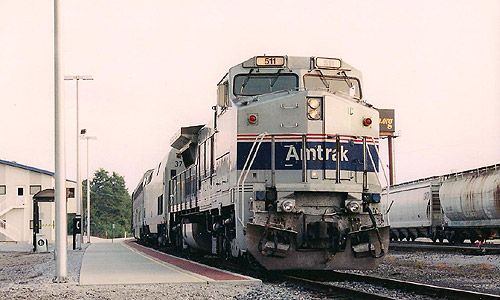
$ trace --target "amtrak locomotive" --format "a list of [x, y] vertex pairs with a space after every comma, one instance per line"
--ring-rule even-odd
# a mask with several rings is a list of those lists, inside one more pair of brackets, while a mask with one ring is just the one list
[[375, 267], [387, 252], [389, 240], [389, 227], [380, 205], [381, 186], [378, 176], [379, 115], [377, 110], [363, 100], [360, 72], [340, 59], [319, 57], [257, 56], [232, 67], [218, 84], [217, 102], [211, 123], [182, 127], [172, 140], [170, 152], [155, 168], [146, 172], [133, 194], [133, 225], [136, 238], [162, 245], [169, 245], [183, 249], [201, 250], [226, 257], [248, 257], [268, 270], [302, 269], [363, 269]]

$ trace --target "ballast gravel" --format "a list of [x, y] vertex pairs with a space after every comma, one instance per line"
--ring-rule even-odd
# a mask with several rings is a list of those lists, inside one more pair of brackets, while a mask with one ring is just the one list
[[350, 271], [354, 273], [373, 275], [376, 276], [409, 281], [454, 288], [488, 293], [496, 295], [500, 295], [500, 255], [466, 255], [455, 253], [445, 253], [433, 251], [407, 251], [400, 250], [396, 251], [392, 251], [385, 259], [377, 269], [365, 271]]

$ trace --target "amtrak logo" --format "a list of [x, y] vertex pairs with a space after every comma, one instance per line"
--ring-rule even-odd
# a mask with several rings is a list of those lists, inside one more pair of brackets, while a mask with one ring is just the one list
[[[341, 143], [340, 148], [337, 154], [337, 146], [336, 142], [323, 142], [321, 141], [307, 142], [305, 152], [303, 149], [303, 143], [299, 141], [275, 141], [274, 151], [270, 142], [263, 142], [260, 147], [251, 168], [253, 170], [271, 170], [273, 161], [272, 157], [274, 152], [274, 166], [275, 170], [302, 170], [303, 166], [303, 155], [307, 164], [306, 168], [309, 170], [335, 170], [340, 162], [341, 170], [357, 171], [361, 171], [366, 167], [370, 173], [378, 169], [378, 157], [375, 145], [367, 145], [373, 159], [373, 164], [368, 154], [364, 154], [364, 149], [363, 144], [357, 143]], [[238, 141], [237, 148], [237, 169], [242, 170], [248, 157], [254, 142], [248, 142]], [[368, 159], [365, 164], [364, 159]]]
[[[306, 148], [306, 156], [307, 160], [333, 161], [337, 161], [337, 149], [333, 148], [325, 148], [321, 145], [317, 145], [314, 147]], [[302, 160], [302, 151], [298, 151], [294, 144], [290, 145], [284, 145], [285, 148], [288, 148], [287, 153], [285, 160], [289, 161], [293, 159], [297, 161]], [[341, 146], [340, 157], [341, 161], [349, 161], [347, 154], [350, 150], [344, 149], [344, 146]]]

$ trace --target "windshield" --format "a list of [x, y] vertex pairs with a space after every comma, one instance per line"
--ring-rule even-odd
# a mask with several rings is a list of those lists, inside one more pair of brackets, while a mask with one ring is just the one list
[[354, 77], [340, 76], [323, 76], [320, 74], [308, 74], [304, 76], [304, 85], [306, 90], [326, 90], [332, 92], [339, 92], [344, 93], [351, 96], [355, 98], [361, 99], [362, 95], [360, 83], [358, 79]]
[[273, 73], [269, 74], [244, 74], [236, 75], [234, 79], [233, 91], [236, 96], [252, 96], [274, 92], [284, 90], [297, 90], [298, 86], [298, 76], [295, 74], [290, 74]]

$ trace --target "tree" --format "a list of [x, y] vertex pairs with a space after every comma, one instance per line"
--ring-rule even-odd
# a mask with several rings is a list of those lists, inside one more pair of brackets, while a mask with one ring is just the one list
[[[126, 187], [124, 178], [114, 171], [110, 176], [108, 171], [101, 168], [95, 172], [90, 184], [91, 214], [91, 234], [95, 236], [104, 237], [111, 237], [112, 229], [112, 224], [115, 224], [114, 235], [118, 237], [123, 236], [124, 232], [130, 232], [131, 206], [131, 198]], [[82, 183], [83, 189], [84, 208], [86, 212], [86, 180]]]

